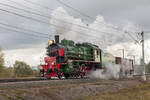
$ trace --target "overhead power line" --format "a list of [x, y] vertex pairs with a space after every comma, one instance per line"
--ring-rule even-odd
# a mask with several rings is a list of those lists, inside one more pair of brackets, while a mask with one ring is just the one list
[[[38, 13], [36, 13], [32, 11], [27, 10], [13, 6], [7, 4], [1, 3], [0, 4], [1, 5], [6, 6], [12, 8], [26, 12], [31, 14], [38, 15], [42, 17], [50, 19], [49, 18], [51, 17], [43, 15]], [[87, 29], [87, 28], [87, 27], [76, 24], [62, 20], [61, 20], [57, 18], [53, 18], [54, 20], [59, 21], [73, 25], [75, 25], [79, 27], [81, 27]], [[89, 30], [97, 32], [108, 33], [106, 32], [100, 31], [92, 28], [88, 28], [88, 29], [91, 29]]]
[[7, 26], [8, 27], [17, 29], [30, 32], [32, 33], [36, 33], [37, 34], [49, 36], [51, 34], [47, 34], [35, 31], [28, 29], [23, 28], [11, 25], [0, 22], [0, 25]]
[[48, 37], [40, 36], [33, 34], [32, 34], [25, 32], [20, 31], [8, 28], [0, 26], [0, 28], [4, 29], [8, 31], [12, 31], [18, 33], [19, 33], [30, 36], [41, 38], [45, 38], [50, 39]]
[[[32, 4], [39, 6], [46, 9], [53, 10], [55, 9], [52, 9], [46, 6], [44, 6], [38, 3], [33, 2], [28, 0], [23, 0], [25, 1]], [[87, 17], [91, 19], [95, 19], [93, 18], [92, 17], [88, 15], [83, 13], [76, 9], [62, 2], [60, 0], [55, 0], [59, 2], [60, 1], [60, 2], [61, 3], [65, 4], [67, 6], [72, 8], [72, 9], [77, 11], [78, 12], [79, 11], [79, 13], [82, 13], [82, 15]], [[62, 20], [61, 20], [57, 18], [52, 18], [57, 21], [59, 20], [59, 21], [73, 25], [75, 25], [79, 27], [81, 27], [86, 29], [88, 28], [87, 27], [76, 24], [72, 23]], [[90, 29], [92, 31], [105, 33], [109, 33], [108, 32], [104, 32], [96, 29], [90, 28], [87, 29]], [[44, 16], [40, 14], [35, 13], [30, 11], [27, 11], [33, 14], [39, 15], [43, 17], [50, 18], [48, 16]], [[120, 31], [116, 30], [116, 28], [114, 28], [115, 30], [119, 32]], [[62, 13], [61, 11], [60, 13]], [[113, 28], [113, 27], [112, 26], [112, 28]]]
[[7, 4], [1, 3], [0, 4], [1, 5], [6, 6], [11, 8], [23, 11], [29, 13], [43, 17], [50, 18], [50, 16], [47, 16], [37, 13], [27, 10], [13, 6]]
[[[74, 11], [80, 14], [81, 15], [86, 17], [91, 20], [95, 20], [95, 18], [89, 15], [84, 13], [77, 9], [65, 3], [60, 0], [56, 0], [56, 1], [65, 6], [68, 8], [69, 8]], [[107, 25], [109, 28], [110, 27], [116, 30], [117, 29], [111, 26], [109, 26], [107, 24], [104, 24], [103, 25]], [[102, 24], [102, 23], [100, 23], [97, 19], [96, 22], [97, 22], [102, 25]]]
[[[17, 2], [13, 0], [6, 0], [8, 1], [15, 4], [20, 6], [31, 10], [34, 11], [41, 13], [42, 12], [36, 9], [34, 9], [31, 7], [26, 6], [21, 3]], [[48, 14], [47, 16], [49, 16]]]
[[22, 0], [24, 1], [34, 5], [36, 5], [40, 7], [48, 10], [48, 9], [51, 10], [55, 10], [49, 7], [45, 6], [44, 6], [38, 3], [34, 2], [33, 2], [30, 0]]
[[[16, 15], [27, 19], [35, 21], [40, 23], [41, 21], [42, 20], [32, 18], [32, 17], [25, 16], [17, 13], [6, 10], [2, 9], [0, 9], [2, 11]], [[91, 38], [91, 36], [97, 39], [100, 39], [100, 37], [87, 34], [83, 33], [85, 32], [80, 32], [75, 30], [71, 30], [71, 31], [76, 33], [80, 33], [80, 36], [82, 34], [86, 34], [83, 36], [90, 36]], [[63, 28], [65, 27], [61, 27], [54, 24], [48, 23], [42, 21], [42, 23], [51, 25], [56, 27]], [[89, 29], [91, 28], [86, 28]]]
[[[37, 3], [29, 0], [22, 0], [24, 1], [31, 4], [38, 6], [47, 10], [49, 10], [53, 11], [55, 10], [51, 8], [40, 4], [41, 3]], [[71, 7], [72, 11], [73, 10], [79, 13], [83, 16], [89, 17], [87, 18], [89, 19], [95, 20], [95, 18], [86, 14], [85, 14], [77, 9], [76, 9], [72, 7], [68, 5], [68, 6], [66, 6], [70, 8]], [[113, 26], [108, 26], [107, 24], [104, 25], [107, 25], [107, 26], [112, 28], [116, 30], [117, 32], [116, 28], [112, 27]], [[100, 22], [96, 20], [101, 26], [103, 24], [101, 23]], [[56, 11], [63, 14], [64, 14], [64, 13], [60, 11]], [[57, 2], [62, 3], [61, 2], [60, 0]], [[67, 5], [68, 4], [66, 4], [62, 2], [63, 4]], [[60, 1], [60, 2], [59, 2], [59, 1]]]
[[[88, 17], [86, 18], [94, 20], [96, 18], [93, 18], [93, 17], [86, 14], [77, 9], [72, 7], [72, 6], [66, 4], [60, 0], [55, 0], [58, 2], [61, 4], [62, 4], [67, 7], [78, 13], [83, 16]], [[39, 6], [46, 9], [55, 10], [48, 7], [42, 5], [38, 3], [33, 2], [28, 0], [23, 0], [25, 1], [32, 4]], [[137, 40], [133, 38], [131, 34], [129, 33], [128, 32], [129, 37], [132, 37], [130, 38], [137, 42]], [[116, 29], [117, 28], [112, 27], [110, 27], [119, 32], [121, 32]], [[101, 31], [98, 31], [95, 29], [91, 29], [90, 27], [90, 29], [95, 31], [99, 32]], [[106, 33], [108, 32], [103, 32], [101, 30], [102, 33]], [[81, 26], [79, 27], [83, 27], [85, 26]], [[99, 24], [99, 21], [97, 21], [98, 22]], [[70, 24], [72, 24], [71, 22]], [[101, 24], [102, 23], [100, 23], [100, 24]], [[74, 25], [75, 25], [75, 24], [74, 23]], [[77, 26], [78, 26], [78, 25], [77, 24]]]
[[30, 17], [19, 14], [18, 13], [7, 10], [3, 9], [0, 8], [1, 11], [9, 13], [15, 15], [25, 18], [31, 20], [42, 23], [49, 25], [49, 23], [42, 21], [41, 20]]
[[58, 2], [71, 9], [84, 16], [90, 19], [92, 19], [94, 18], [82, 12], [75, 8], [71, 7], [71, 6], [66, 4], [63, 2], [59, 0], [55, 0]]
[[[4, 12], [10, 13], [11, 12], [12, 14], [22, 17], [32, 20], [37, 21], [35, 22], [43, 23], [58, 27], [61, 27], [54, 24], [48, 23], [43, 21], [41, 22], [41, 20], [26, 16], [16, 13], [13, 12], [13, 13], [10, 11], [4, 10], [5, 9], [1, 10], [0, 8], [1, 11], [6, 11]], [[30, 13], [32, 14], [42, 16], [40, 17], [51, 18], [49, 16], [36, 13], [31, 10], [31, 11], [20, 8], [15, 7], [7, 4], [0, 3], [1, 4], [5, 6], [8, 6], [15, 9], [21, 10], [25, 12]], [[87, 28], [87, 27], [72, 23], [68, 22], [55, 18], [54, 17], [55, 20], [64, 22], [65, 23], [72, 24], [83, 28], [98, 32], [107, 33], [109, 32], [103, 32], [95, 29], [89, 28]], [[82, 32], [71, 30], [74, 32], [78, 33], [82, 33]], [[91, 36], [97, 38], [98, 40], [98, 37], [91, 35], [87, 35], [86, 33], [87, 36]], [[130, 36], [131, 34], [129, 36], [134, 40], [136, 40], [131, 37], [133, 36]], [[31, 2], [29, 0], [25, 0], [23, 1], [28, 1]], [[52, 9], [48, 7], [49, 9], [53, 10], [55, 9]], [[47, 7], [44, 8], [47, 9]], [[10, 1], [12, 0], [7, 0]], [[59, 1], [61, 0], [56, 0]], [[63, 28], [62, 26], [61, 28]]]
[[[65, 6], [68, 8], [69, 8], [78, 13], [81, 15], [93, 20], [94, 19], [96, 18], [93, 18], [93, 17], [86, 14], [75, 8], [65, 3], [60, 0], [56, 0], [56, 1]], [[128, 32], [129, 37], [130, 37], [135, 41], [137, 42], [136, 38], [135, 40], [134, 37], [129, 33]], [[119, 32], [116, 28], [112, 27], [110, 28], [112, 28]], [[97, 21], [98, 22], [99, 24], [99, 21]], [[102, 23], [100, 23], [100, 24], [101, 24]]]
[[130, 33], [126, 31], [125, 33], [128, 34], [129, 37], [137, 43], [139, 44], [139, 41], [134, 38]]
[[[54, 24], [49, 23], [42, 21], [41, 20], [30, 17], [26, 16], [13, 12], [7, 10], [1, 9], [0, 8], [1, 11], [5, 11], [5, 12], [9, 13], [22, 17], [32, 20], [39, 22], [41, 22], [45, 24], [49, 24], [53, 26], [59, 27], [61, 27]], [[99, 32], [103, 32], [101, 31], [99, 31], [91, 28], [87, 28], [87, 27], [76, 24], [73, 24], [83, 28], [88, 29]], [[22, 10], [25, 11], [29, 13], [33, 13], [37, 15], [40, 15], [40, 14], [35, 13], [27, 10], [21, 9], [18, 10]], [[18, 8], [17, 7], [13, 7], [13, 6], [1, 3], [0, 4], [2, 4], [6, 6], [12, 7], [18, 9]], [[82, 33], [77, 31], [72, 30], [72, 31], [78, 33]], [[63, 21], [63, 22], [68, 23], [68, 22]], [[68, 24], [72, 24], [74, 23], [70, 23]], [[106, 33], [108, 32], [104, 32], [102, 33]], [[43, 16], [46, 17], [48, 16]], [[61, 28], [63, 28], [62, 26]], [[43, 15], [41, 15], [41, 16], [42, 16]], [[61, 21], [61, 20], [60, 19], [60, 21]], [[86, 35], [87, 35], [87, 34], [86, 33]], [[90, 36], [91, 36], [91, 35], [90, 34]], [[93, 35], [92, 34], [92, 36], [93, 36]], [[96, 38], [97, 38], [97, 37], [96, 36]]]
[[[26, 16], [13, 12], [6, 10], [0, 8], [1, 11], [9, 13], [15, 15], [25, 18], [31, 20], [35, 21], [40, 23], [40, 22], [45, 24], [50, 25], [57, 27], [63, 28], [66, 29], [63, 27], [61, 27], [54, 24], [49, 23], [41, 21], [41, 20], [30, 17]], [[70, 30], [73, 32], [83, 34], [85, 33], [83, 32], [76, 31], [74, 30]], [[87, 36], [91, 36], [94, 37], [92, 36], [94, 35], [91, 35], [85, 34]], [[97, 36], [94, 36], [96, 38], [99, 39]]]
[[[84, 16], [89, 17], [87, 18], [94, 20], [92, 19], [96, 19], [92, 17], [86, 14], [85, 14], [77, 9], [70, 6], [59, 0], [55, 0], [62, 4], [69, 8], [70, 8], [75, 11], [79, 13]], [[34, 5], [40, 6], [41, 7], [45, 9], [53, 10], [55, 9], [52, 9], [46, 6], [44, 6], [38, 3], [27, 0], [23, 0]], [[95, 29], [91, 29], [90, 27], [90, 30], [104, 33], [108, 33], [107, 32], [103, 32]], [[86, 27], [75, 24], [71, 23], [68, 24], [71, 24], [76, 25], [83, 28], [87, 28]], [[116, 29], [117, 28], [112, 27], [110, 27], [119, 32], [121, 32]], [[132, 36], [128, 33], [128, 34], [130, 37]], [[55, 17], [54, 19], [56, 19]], [[59, 21], [61, 21], [60, 19]], [[98, 20], [97, 22], [99, 22]], [[61, 13], [62, 13], [62, 12], [61, 11]], [[57, 18], [57, 20], [58, 20], [58, 19]], [[66, 23], [66, 22], [65, 21], [65, 23]], [[68, 23], [68, 22], [67, 21], [67, 23]], [[100, 24], [101, 24], [101, 23], [100, 22]], [[132, 39], [133, 39], [133, 38], [132, 37]], [[134, 40], [135, 40], [135, 39], [134, 38]]]

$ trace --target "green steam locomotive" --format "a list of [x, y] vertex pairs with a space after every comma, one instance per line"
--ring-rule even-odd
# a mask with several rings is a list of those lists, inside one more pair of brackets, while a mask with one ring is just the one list
[[89, 71], [90, 72], [92, 70], [102, 69], [103, 68], [102, 63], [102, 50], [97, 46], [90, 43], [74, 43], [74, 41], [64, 39], [59, 42], [59, 37], [57, 34], [55, 37], [55, 42], [52, 40], [49, 41], [49, 44], [47, 48], [47, 56], [49, 57], [45, 57], [45, 63], [42, 67], [41, 73], [43, 73], [44, 77], [48, 78], [55, 77], [61, 78], [64, 76], [65, 78], [74, 77], [85, 77]]

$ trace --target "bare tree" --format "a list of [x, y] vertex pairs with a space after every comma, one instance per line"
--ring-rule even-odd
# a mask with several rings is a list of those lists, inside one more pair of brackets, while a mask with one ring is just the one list
[[0, 72], [2, 72], [4, 68], [4, 54], [0, 48]]

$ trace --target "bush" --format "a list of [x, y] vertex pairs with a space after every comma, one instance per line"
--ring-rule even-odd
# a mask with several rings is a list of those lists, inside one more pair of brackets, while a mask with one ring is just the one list
[[33, 71], [29, 65], [28, 65], [24, 62], [20, 61], [16, 61], [14, 65], [13, 64], [14, 70], [14, 74], [18, 77], [20, 77], [29, 76], [33, 74]]
[[14, 78], [15, 77], [13, 68], [4, 68], [2, 72], [0, 74], [0, 78]]

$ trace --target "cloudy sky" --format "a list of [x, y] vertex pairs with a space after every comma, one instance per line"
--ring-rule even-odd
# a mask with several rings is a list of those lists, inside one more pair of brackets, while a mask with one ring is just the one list
[[[139, 31], [146, 31], [145, 35], [146, 41], [146, 51], [148, 52], [149, 48], [150, 48], [149, 44], [150, 32], [149, 34], [150, 28], [150, 13], [149, 15], [150, 7], [150, 0], [59, 0], [63, 3], [61, 3], [56, 0], [0, 0], [0, 17], [1, 21], [0, 22], [0, 46], [5, 54], [6, 65], [12, 65], [15, 60], [20, 60], [24, 61], [33, 66], [40, 64], [40, 57], [43, 58], [45, 53], [45, 48], [47, 43], [49, 39], [53, 39], [53, 34], [60, 34], [62, 38], [67, 38], [75, 40], [77, 42], [81, 42], [85, 41], [94, 43], [98, 45], [106, 51], [115, 54], [113, 55], [121, 56], [121, 51], [118, 49], [126, 49], [126, 56], [134, 54], [137, 55], [137, 59], [139, 59], [141, 50], [141, 46], [134, 43], [135, 41], [126, 33], [125, 35], [124, 31], [128, 31], [135, 39], [139, 40], [140, 36], [139, 38], [135, 33]], [[73, 8], [74, 8], [81, 12], [75, 11], [72, 9], [65, 6], [64, 4], [66, 4]], [[149, 54], [146, 54], [146, 61], [149, 61]]]

